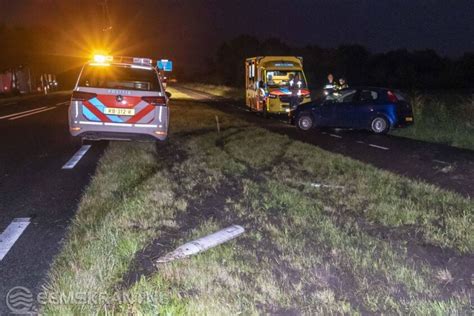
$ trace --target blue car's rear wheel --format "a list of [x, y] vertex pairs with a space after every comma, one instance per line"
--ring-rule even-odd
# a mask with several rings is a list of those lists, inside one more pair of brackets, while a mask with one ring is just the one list
[[300, 130], [307, 131], [313, 128], [314, 126], [314, 121], [312, 116], [308, 113], [301, 113], [298, 117], [296, 121], [296, 125]]
[[371, 131], [377, 134], [384, 134], [388, 132], [390, 128], [390, 125], [388, 121], [384, 117], [378, 116], [380, 117], [375, 117], [372, 121], [370, 127], [371, 127]]

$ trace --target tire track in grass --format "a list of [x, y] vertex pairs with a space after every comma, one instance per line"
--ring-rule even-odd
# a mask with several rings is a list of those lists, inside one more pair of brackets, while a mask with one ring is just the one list
[[[235, 223], [242, 225], [250, 232], [265, 231], [262, 238], [258, 241], [246, 235], [240, 237], [239, 247], [247, 249], [248, 255], [254, 252], [256, 255], [255, 259], [262, 264], [269, 261], [273, 264], [274, 268], [271, 272], [278, 283], [290, 294], [293, 290], [293, 284], [302, 278], [300, 271], [292, 267], [291, 263], [283, 258], [283, 254], [278, 250], [278, 246], [269, 238], [270, 232], [263, 228], [251, 217], [239, 215], [235, 212], [227, 211], [230, 199], [234, 203], [242, 199], [243, 187], [243, 181], [251, 181], [249, 177], [262, 181], [260, 177], [251, 176], [258, 174], [257, 170], [247, 165], [247, 170], [241, 180], [225, 174], [217, 185], [217, 191], [221, 194], [214, 194], [214, 189], [205, 183], [197, 185], [191, 193], [180, 190], [179, 184], [175, 191], [176, 197], [188, 200], [188, 206], [185, 212], [179, 213], [176, 217], [177, 227], [171, 228], [164, 228], [159, 237], [138, 253], [130, 266], [131, 268], [125, 275], [119, 288], [130, 289], [142, 276], [149, 277], [160, 270], [153, 264], [153, 259], [161, 256], [178, 246], [179, 241], [185, 242], [189, 237], [190, 232], [210, 221], [222, 227]], [[164, 164], [173, 171], [168, 174], [175, 183], [181, 180], [193, 173], [188, 170], [183, 171], [176, 167], [184, 161], [173, 159]], [[262, 302], [257, 304], [259, 309], [263, 312], [280, 312], [289, 311], [287, 307]], [[174, 151], [173, 146], [168, 146], [166, 151], [162, 151], [164, 157], [171, 157]], [[270, 218], [273, 224], [283, 229], [283, 224], [275, 215]], [[231, 131], [229, 137], [242, 131]], [[275, 158], [277, 160], [285, 154], [284, 150], [280, 155]], [[216, 147], [220, 147], [219, 140], [215, 140]], [[248, 275], [248, 282], [252, 283], [252, 278]], [[201, 192], [208, 192], [203, 197]], [[192, 199], [196, 194], [198, 198]], [[295, 301], [294, 307], [299, 302]], [[289, 280], [286, 276], [291, 276]], [[225, 152], [224, 148], [220, 149]]]

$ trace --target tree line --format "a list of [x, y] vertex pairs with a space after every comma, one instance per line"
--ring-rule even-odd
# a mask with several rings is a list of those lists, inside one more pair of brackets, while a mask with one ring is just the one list
[[[176, 61], [176, 71], [174, 75], [181, 79], [205, 81], [212, 83], [242, 87], [244, 83], [244, 61], [246, 57], [272, 55], [291, 55], [303, 57], [306, 76], [311, 87], [318, 88], [324, 85], [328, 74], [333, 73], [336, 78], [344, 77], [352, 85], [371, 85], [407, 89], [442, 89], [471, 90], [474, 86], [474, 51], [468, 52], [457, 58], [441, 56], [431, 49], [412, 51], [400, 49], [382, 53], [372, 53], [361, 45], [343, 45], [336, 48], [326, 48], [316, 45], [310, 45], [303, 47], [294, 47], [274, 38], [263, 40], [247, 35], [242, 35], [221, 44], [206, 62], [206, 70], [198, 75], [192, 73], [183, 66], [185, 61]], [[26, 65], [40, 71], [59, 74], [66, 86], [72, 85], [83, 61], [82, 59], [69, 56], [62, 56], [54, 53], [64, 40], [53, 30], [41, 27], [10, 27], [0, 24], [0, 72], [12, 67]]]
[[293, 47], [277, 39], [268, 39], [261, 41], [254, 37], [243, 35], [221, 44], [214, 58], [208, 61], [209, 69], [205, 76], [210, 82], [236, 86], [244, 86], [244, 61], [246, 57], [272, 55], [294, 55], [303, 57], [305, 73], [310, 86], [316, 88], [324, 85], [328, 74], [332, 73], [336, 78], [345, 77], [351, 85], [370, 85], [409, 89], [472, 89], [474, 82], [474, 52], [468, 52], [457, 58], [450, 58], [441, 56], [431, 49], [412, 51], [405, 49], [400, 49], [382, 53], [372, 53], [364, 47], [356, 44], [342, 45], [336, 48], [325, 48], [315, 45], [309, 45], [305, 47]]

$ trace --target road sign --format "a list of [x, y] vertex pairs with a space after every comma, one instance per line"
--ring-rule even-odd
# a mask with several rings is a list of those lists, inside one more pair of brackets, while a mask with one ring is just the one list
[[157, 61], [157, 66], [159, 70], [168, 71], [166, 72], [171, 72], [173, 68], [173, 64], [172, 61], [166, 59], [162, 59]]

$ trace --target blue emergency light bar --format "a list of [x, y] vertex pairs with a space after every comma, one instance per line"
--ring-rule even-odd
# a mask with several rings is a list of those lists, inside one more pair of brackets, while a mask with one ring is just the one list
[[158, 70], [166, 71], [167, 72], [171, 72], [173, 69], [173, 62], [170, 60], [164, 59], [162, 59], [157, 61], [157, 66]]

